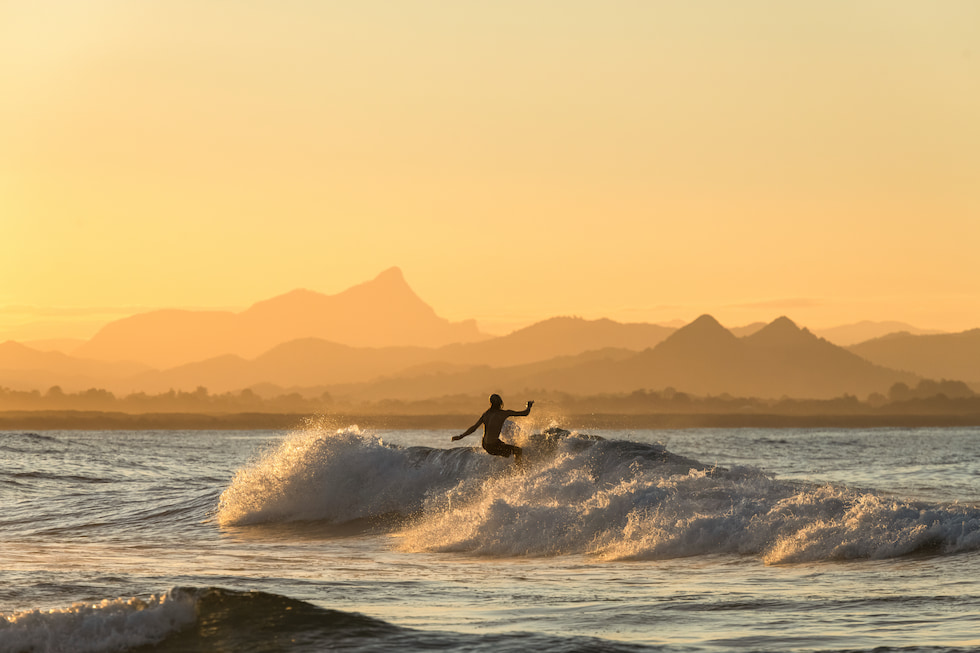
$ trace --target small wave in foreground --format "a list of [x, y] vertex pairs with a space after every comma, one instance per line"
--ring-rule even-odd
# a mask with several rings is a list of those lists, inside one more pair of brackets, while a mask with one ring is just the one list
[[312, 604], [271, 593], [234, 591], [220, 588], [177, 588], [144, 601], [136, 598], [107, 600], [94, 604], [76, 604], [62, 610], [24, 612], [0, 616], [0, 653], [103, 653], [113, 651], [133, 651], [145, 653], [187, 653], [221, 651], [241, 653], [294, 652], [335, 650], [392, 651], [470, 650], [498, 653], [502, 651], [546, 650], [627, 652], [651, 650], [646, 646], [616, 643], [601, 639], [517, 633], [482, 635], [418, 631], [355, 613], [322, 608]]

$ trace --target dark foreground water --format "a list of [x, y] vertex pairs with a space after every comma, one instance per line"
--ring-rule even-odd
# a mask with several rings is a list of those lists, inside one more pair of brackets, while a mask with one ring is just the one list
[[290, 432], [0, 432], [0, 651], [434, 651], [643, 651], [980, 650], [980, 429], [604, 431], [571, 435], [526, 421], [526, 431], [509, 435], [529, 452], [526, 474], [514, 473], [510, 462], [449, 440], [449, 431], [364, 431], [321, 424]]

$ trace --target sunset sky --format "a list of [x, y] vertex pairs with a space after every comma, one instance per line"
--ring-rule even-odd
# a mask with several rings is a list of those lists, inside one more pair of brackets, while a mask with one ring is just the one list
[[865, 319], [906, 321], [921, 327], [952, 330], [980, 327], [980, 3], [971, 1], [609, 1], [208, 1], [0, 0], [0, 339], [90, 335], [105, 320], [153, 307], [240, 308], [299, 287], [333, 294], [399, 265], [412, 288], [444, 318], [476, 320], [495, 334], [557, 314], [667, 323], [710, 313], [729, 327], [787, 315], [803, 326], [823, 328]]

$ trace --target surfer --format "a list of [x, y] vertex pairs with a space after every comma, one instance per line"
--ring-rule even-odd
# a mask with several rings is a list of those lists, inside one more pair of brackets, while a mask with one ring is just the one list
[[519, 466], [523, 465], [521, 448], [504, 442], [500, 440], [500, 434], [507, 417], [528, 416], [534, 401], [528, 401], [523, 411], [503, 410], [503, 399], [497, 393], [489, 396], [490, 408], [486, 410], [476, 423], [463, 433], [452, 437], [452, 441], [457, 441], [471, 434], [482, 424], [484, 428], [482, 443], [483, 448], [492, 455], [505, 457], [515, 456], [515, 463]]

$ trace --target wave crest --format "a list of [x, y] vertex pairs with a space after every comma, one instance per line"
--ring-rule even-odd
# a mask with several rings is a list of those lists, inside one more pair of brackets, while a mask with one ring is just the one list
[[158, 643], [172, 633], [189, 625], [196, 620], [196, 597], [178, 589], [164, 594], [152, 596], [148, 599], [135, 598], [106, 600], [96, 603], [76, 603], [67, 608], [47, 611], [31, 610], [0, 616], [0, 653], [31, 651], [50, 653], [83, 653], [99, 651], [123, 651], [138, 646]]
[[404, 448], [384, 443], [380, 438], [370, 437], [355, 426], [333, 431], [320, 425], [290, 434], [276, 449], [266, 453], [257, 462], [238, 471], [229, 486], [220, 497], [217, 517], [221, 526], [239, 526], [259, 523], [320, 520], [338, 524], [393, 515], [405, 516], [420, 510], [429, 493], [449, 490], [461, 478], [488, 473], [495, 465], [468, 449], [441, 450], [424, 447]]
[[980, 549], [980, 510], [974, 507], [909, 502], [863, 491], [778, 480], [754, 468], [717, 469], [669, 452], [662, 445], [600, 438], [552, 428], [538, 434], [520, 434], [520, 444], [525, 447], [526, 473], [518, 473], [512, 462], [472, 448], [438, 449], [389, 445], [352, 427], [334, 432], [318, 427], [295, 433], [253, 465], [239, 471], [221, 499], [218, 517], [222, 526], [312, 520], [338, 524], [397, 516], [385, 524], [395, 537], [395, 545], [404, 551], [457, 552], [490, 556], [550, 556], [581, 553], [608, 559], [655, 559], [716, 554], [757, 555], [769, 564], [860, 558], [880, 558], [927, 553], [946, 554]]

